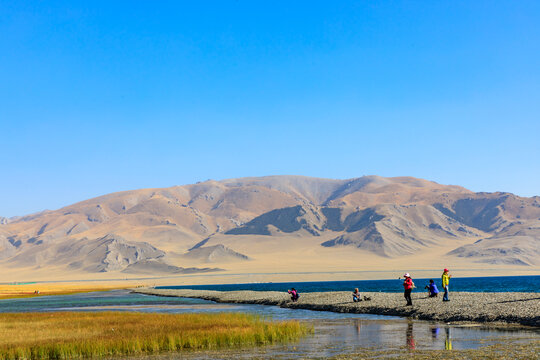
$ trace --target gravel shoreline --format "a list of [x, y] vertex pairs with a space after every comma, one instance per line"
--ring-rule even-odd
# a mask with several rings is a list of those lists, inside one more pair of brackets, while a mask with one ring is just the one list
[[430, 298], [423, 292], [413, 293], [413, 306], [405, 306], [405, 300], [402, 293], [362, 292], [372, 300], [353, 303], [351, 292], [324, 292], [302, 293], [298, 302], [292, 302], [289, 295], [285, 292], [265, 291], [214, 291], [206, 290], [137, 288], [134, 292], [151, 295], [177, 297], [196, 298], [214, 301], [220, 303], [235, 303], [273, 305], [282, 307], [346, 313], [359, 313], [408, 317], [416, 319], [446, 322], [472, 322], [492, 325], [511, 324], [540, 327], [540, 293], [488, 293], [454, 292], [450, 294], [451, 302], [442, 302], [442, 297]]

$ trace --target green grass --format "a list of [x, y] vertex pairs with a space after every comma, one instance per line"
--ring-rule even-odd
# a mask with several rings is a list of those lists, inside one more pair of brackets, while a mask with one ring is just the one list
[[22, 313], [0, 314], [0, 359], [62, 359], [98, 357], [105, 357], [117, 355], [137, 355], [173, 351], [181, 351], [197, 349], [218, 349], [261, 345], [296, 340], [311, 330], [297, 321], [274, 322], [254, 315], [234, 313], [204, 314], [157, 314], [112, 312], [83, 313], [69, 312], [57, 313]]

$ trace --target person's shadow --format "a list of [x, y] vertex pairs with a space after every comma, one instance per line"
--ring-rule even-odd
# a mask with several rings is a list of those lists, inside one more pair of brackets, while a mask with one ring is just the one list
[[495, 302], [489, 303], [492, 304], [499, 304], [506, 303], [521, 302], [537, 300], [540, 300], [540, 297], [536, 297], [538, 298], [519, 299], [513, 300], [508, 300]]

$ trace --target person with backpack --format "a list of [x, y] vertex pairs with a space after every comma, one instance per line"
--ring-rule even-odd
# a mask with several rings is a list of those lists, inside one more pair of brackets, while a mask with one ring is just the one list
[[412, 306], [412, 301], [411, 294], [412, 290], [415, 286], [409, 273], [405, 273], [407, 274], [404, 274], [405, 279], [403, 284], [404, 288], [404, 296], [407, 302], [406, 306]]
[[296, 289], [295, 288], [291, 288], [288, 292], [291, 296], [291, 300], [294, 302], [298, 301], [299, 295]]

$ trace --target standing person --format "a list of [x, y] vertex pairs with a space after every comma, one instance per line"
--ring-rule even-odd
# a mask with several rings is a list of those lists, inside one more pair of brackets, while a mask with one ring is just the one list
[[403, 284], [404, 288], [404, 296], [407, 302], [406, 306], [412, 306], [412, 302], [411, 293], [414, 286], [414, 283], [411, 278], [408, 272], [404, 275], [405, 279]]
[[442, 285], [444, 289], [444, 292], [443, 301], [449, 301], [449, 280], [451, 277], [451, 275], [449, 275], [449, 270], [445, 268], [442, 275]]

